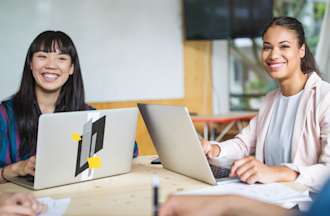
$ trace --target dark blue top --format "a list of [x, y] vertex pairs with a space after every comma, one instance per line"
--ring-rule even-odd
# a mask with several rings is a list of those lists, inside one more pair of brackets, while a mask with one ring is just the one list
[[301, 216], [330, 216], [330, 178], [321, 191], [317, 196], [314, 201], [311, 207], [308, 212], [301, 214]]

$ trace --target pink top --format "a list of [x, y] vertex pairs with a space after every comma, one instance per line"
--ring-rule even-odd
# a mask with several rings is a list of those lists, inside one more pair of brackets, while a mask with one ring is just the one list
[[[322, 80], [316, 73], [312, 73], [309, 78], [305, 86], [303, 94], [299, 103], [292, 138], [292, 146], [291, 159], [292, 163], [288, 164], [283, 164], [300, 173], [296, 181], [309, 187], [313, 190], [319, 190], [322, 185], [330, 173], [330, 84]], [[276, 98], [280, 96], [280, 90], [278, 89], [267, 94], [263, 104], [258, 113], [250, 122], [248, 126], [241, 131], [235, 138], [217, 144], [221, 147], [221, 153], [219, 157], [225, 156], [232, 159], [240, 159], [254, 152], [257, 160], [264, 161], [264, 142], [270, 122], [274, 105]]]

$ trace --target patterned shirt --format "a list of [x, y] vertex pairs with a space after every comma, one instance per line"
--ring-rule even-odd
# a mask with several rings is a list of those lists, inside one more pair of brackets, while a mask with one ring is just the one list
[[10, 164], [14, 163], [18, 161], [27, 159], [28, 154], [24, 155], [20, 158], [19, 149], [21, 142], [17, 127], [16, 126], [16, 122], [14, 113], [13, 108], [13, 101], [9, 100], [0, 104], [0, 168]]

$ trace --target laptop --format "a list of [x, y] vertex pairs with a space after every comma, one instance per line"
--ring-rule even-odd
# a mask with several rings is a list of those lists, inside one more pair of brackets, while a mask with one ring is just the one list
[[106, 177], [126, 173], [131, 170], [137, 123], [137, 108], [86, 111], [68, 112], [48, 114], [40, 115], [39, 122], [36, 156], [36, 161], [35, 176], [16, 177], [9, 180], [12, 182], [31, 189], [37, 190]]
[[[163, 167], [174, 172], [193, 178], [212, 185], [220, 184], [218, 182], [227, 182], [238, 181], [238, 178], [226, 178], [222, 177], [216, 179], [207, 158], [204, 153], [199, 138], [189, 114], [188, 108], [181, 106], [155, 105], [156, 104], [138, 104], [139, 109], [158, 154]], [[229, 170], [226, 170], [227, 174], [229, 174]]]

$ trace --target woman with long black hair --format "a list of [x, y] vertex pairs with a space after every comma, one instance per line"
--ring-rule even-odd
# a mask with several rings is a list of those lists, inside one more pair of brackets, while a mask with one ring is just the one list
[[84, 86], [77, 51], [71, 38], [61, 31], [45, 31], [38, 35], [33, 41], [28, 50], [25, 62], [20, 86], [18, 91], [10, 99], [3, 101], [0, 107], [0, 162], [1, 174], [0, 181], [4, 181], [8, 178], [30, 174], [34, 176], [36, 146], [37, 140], [38, 121], [39, 117], [42, 113], [47, 113], [86, 110], [92, 109], [85, 101]]

